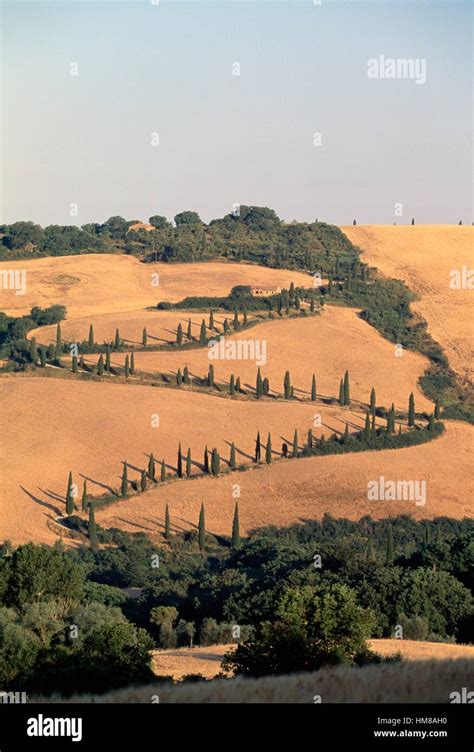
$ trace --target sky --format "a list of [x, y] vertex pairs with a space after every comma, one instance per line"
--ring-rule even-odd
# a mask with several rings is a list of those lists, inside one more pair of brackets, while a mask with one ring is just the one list
[[[225, 215], [237, 204], [270, 206], [285, 220], [324, 221], [336, 224], [409, 223], [414, 215], [418, 223], [472, 222], [472, 10], [470, 2], [418, 1], [262, 0], [204, 2], [172, 0], [58, 0], [52, 2], [1, 1], [1, 172], [0, 223], [30, 219], [43, 225], [101, 222], [113, 215], [143, 220], [156, 213], [169, 217], [187, 209], [198, 211], [204, 221]], [[380, 57], [413, 60], [412, 78], [382, 78]], [[421, 74], [425, 60], [426, 82]]]

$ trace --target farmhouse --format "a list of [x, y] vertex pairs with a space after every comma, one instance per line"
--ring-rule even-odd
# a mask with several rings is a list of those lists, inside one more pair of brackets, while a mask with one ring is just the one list
[[266, 287], [262, 286], [252, 285], [251, 288], [251, 292], [252, 296], [257, 297], [266, 297], [280, 293], [282, 289], [281, 287]]

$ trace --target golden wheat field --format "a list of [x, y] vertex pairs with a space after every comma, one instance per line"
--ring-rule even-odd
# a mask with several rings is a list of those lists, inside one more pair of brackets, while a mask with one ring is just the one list
[[[297, 703], [304, 704], [325, 703], [435, 703], [443, 705], [450, 703], [453, 690], [466, 686], [466, 677], [472, 673], [473, 663], [471, 658], [441, 659], [434, 657], [428, 660], [407, 660], [402, 663], [391, 663], [358, 667], [339, 666], [332, 668], [324, 668], [316, 672], [255, 679], [242, 678], [228, 679], [217, 679], [211, 682], [190, 683], [176, 686], [158, 683], [112, 691], [104, 695], [77, 694], [65, 700], [58, 696], [48, 697], [48, 702], [65, 703], [145, 703], [156, 702], [157, 696], [161, 704], [172, 703], [180, 704], [195, 703]], [[34, 696], [33, 701], [41, 702], [43, 698]], [[434, 656], [439, 646], [434, 645]]]
[[176, 302], [187, 296], [223, 296], [228, 294], [233, 286], [254, 284], [269, 287], [289, 287], [292, 281], [295, 285], [306, 286], [312, 283], [312, 278], [304, 273], [240, 263], [213, 262], [189, 264], [185, 263], [168, 264], [158, 263], [145, 264], [138, 261], [135, 257], [115, 254], [88, 254], [80, 256], [65, 256], [7, 262], [0, 262], [0, 270], [26, 270], [26, 295], [16, 295], [14, 290], [0, 290], [0, 310], [10, 315], [24, 315], [34, 306], [46, 307], [55, 304], [66, 305], [68, 320], [98, 315], [145, 309], [164, 300]]
[[[152, 669], [157, 676], [172, 676], [176, 681], [189, 674], [200, 674], [207, 679], [215, 678], [219, 673], [223, 673], [220, 664], [224, 654], [234, 649], [236, 645], [215, 645], [203, 647], [181, 648], [170, 650], [157, 650], [153, 652]], [[465, 645], [408, 640], [386, 639], [375, 639], [367, 641], [372, 650], [380, 655], [385, 656], [400, 654], [405, 661], [448, 660], [469, 659], [474, 661], [474, 645]]]
[[360, 226], [341, 227], [350, 240], [362, 250], [362, 260], [376, 267], [387, 276], [404, 280], [413, 292], [417, 293], [420, 299], [413, 304], [413, 309], [425, 318], [432, 336], [442, 345], [454, 370], [473, 381], [474, 369], [474, 291], [461, 283], [459, 290], [450, 286], [451, 274], [454, 270], [462, 273], [463, 267], [468, 270], [473, 268], [474, 236], [474, 227], [450, 225], [380, 226]]
[[[325, 397], [337, 397], [340, 380], [347, 368], [350, 373], [352, 398], [367, 404], [372, 385], [376, 391], [378, 404], [389, 406], [393, 401], [397, 409], [406, 410], [410, 392], [414, 393], [418, 410], [432, 410], [432, 405], [419, 389], [418, 380], [427, 368], [428, 360], [417, 353], [406, 351], [398, 358], [394, 345], [379, 335], [377, 331], [360, 318], [357, 310], [327, 305], [320, 316], [264, 321], [249, 329], [231, 335], [230, 341], [258, 340], [265, 345], [265, 363], [261, 365], [262, 377], [269, 377], [270, 391], [282, 394], [285, 372], [289, 369], [296, 396], [309, 397], [313, 372], [316, 376], [318, 393]], [[191, 375], [206, 376], [211, 362], [214, 366], [216, 380], [228, 383], [232, 373], [241, 377], [242, 386], [255, 387], [258, 365], [255, 360], [210, 360], [208, 347], [188, 351], [140, 352], [135, 353], [135, 368], [147, 372], [175, 372], [187, 365]], [[112, 353], [112, 363], [123, 366], [126, 353]], [[86, 357], [85, 362], [96, 366], [97, 357]], [[185, 314], [182, 320], [183, 326], [187, 319]], [[216, 315], [216, 321], [223, 317]]]

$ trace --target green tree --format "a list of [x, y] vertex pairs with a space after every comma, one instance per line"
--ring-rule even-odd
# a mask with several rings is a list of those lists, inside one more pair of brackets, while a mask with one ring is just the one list
[[312, 449], [313, 445], [313, 432], [311, 427], [308, 431], [307, 440], [307, 445], [309, 449]]
[[256, 393], [257, 399], [260, 399], [263, 395], [263, 384], [260, 366], [258, 369], [256, 383]]
[[429, 417], [428, 430], [433, 431], [435, 426], [435, 419], [434, 414], [430, 414]]
[[211, 473], [215, 476], [219, 475], [220, 469], [220, 457], [218, 452], [217, 449], [213, 448], [211, 455]]
[[209, 365], [208, 373], [207, 378], [207, 386], [210, 387], [214, 387], [215, 384], [214, 379], [214, 367], [213, 365]]
[[213, 311], [211, 308], [209, 316], [209, 328], [211, 331], [215, 328]]
[[142, 492], [146, 491], [147, 487], [147, 474], [146, 470], [142, 470], [141, 474], [140, 483], [140, 488]]
[[86, 511], [88, 506], [87, 487], [87, 482], [84, 478], [83, 485], [82, 498], [81, 503], [81, 507], [82, 511]]
[[205, 320], [203, 319], [201, 323], [200, 333], [199, 342], [201, 346], [207, 345], [206, 344], [207, 340], [207, 336]]
[[230, 456], [229, 465], [232, 471], [236, 469], [236, 453], [235, 446], [234, 442], [232, 442], [230, 450]]
[[410, 395], [409, 399], [408, 416], [408, 426], [413, 427], [414, 427], [415, 423], [415, 404], [413, 391]]
[[190, 380], [188, 367], [186, 364], [183, 369], [183, 383], [188, 384], [190, 384]]
[[284, 398], [288, 400], [289, 398], [290, 400], [291, 392], [291, 385], [290, 372], [286, 370], [284, 378]]
[[179, 367], [176, 376], [176, 380], [178, 388], [179, 387], [182, 385], [183, 381], [182, 373], [180, 368]]
[[292, 456], [297, 458], [298, 454], [298, 433], [296, 429], [295, 428], [294, 434], [292, 450]]
[[192, 341], [193, 337], [192, 336], [192, 325], [190, 317], [188, 320], [187, 333], [187, 339], [190, 341]]
[[177, 474], [179, 478], [183, 478], [183, 469], [182, 456], [181, 443], [179, 443], [178, 451], [177, 464]]
[[155, 476], [156, 472], [155, 467], [155, 461], [153, 453], [151, 453], [149, 457], [148, 470], [148, 477], [151, 481], [155, 481]]
[[128, 379], [130, 374], [129, 358], [128, 353], [125, 358], [124, 371], [125, 378]]
[[111, 368], [111, 356], [110, 347], [108, 344], [106, 348], [105, 367], [105, 371], [110, 374]]
[[206, 445], [204, 452], [204, 472], [208, 474], [210, 473], [209, 460], [209, 455], [207, 446]]
[[203, 551], [205, 548], [205, 540], [206, 536], [205, 523], [205, 513], [204, 506], [202, 503], [200, 511], [198, 527], [198, 542], [200, 550]]
[[178, 346], [181, 346], [183, 343], [183, 332], [181, 323], [179, 323], [177, 328], [177, 332], [176, 341]]
[[188, 478], [191, 477], [192, 473], [192, 466], [191, 451], [189, 447], [188, 449], [186, 459], [186, 475]]
[[58, 356], [62, 351], [62, 344], [61, 327], [59, 323], [57, 324], [56, 337], [56, 352]]
[[235, 381], [234, 374], [231, 374], [230, 378], [229, 391], [231, 396], [235, 396]]
[[239, 375], [236, 379], [235, 388], [236, 388], [236, 392], [241, 392], [241, 384], [240, 377]]
[[45, 368], [46, 366], [46, 352], [44, 347], [41, 347], [40, 350], [40, 366], [41, 368]]
[[97, 373], [99, 376], [103, 376], [104, 372], [104, 361], [103, 356], [101, 353], [98, 360], [97, 369]]
[[66, 515], [70, 515], [74, 513], [74, 487], [72, 475], [72, 472], [69, 472], [68, 482], [66, 496]]
[[93, 325], [91, 323], [89, 328], [88, 343], [88, 351], [91, 352], [94, 350], [95, 346]]
[[123, 465], [123, 469], [121, 483], [121, 493], [122, 497], [126, 497], [128, 493], [128, 465], [126, 461], [125, 461]]
[[30, 349], [31, 361], [35, 366], [38, 358], [38, 350], [36, 341], [36, 337], [33, 336], [30, 341]]
[[344, 404], [349, 406], [350, 402], [350, 390], [349, 373], [346, 369], [344, 376], [343, 386], [344, 396]]
[[165, 526], [164, 535], [166, 540], [169, 541], [171, 538], [171, 532], [170, 517], [169, 506], [167, 503], [165, 511]]
[[344, 402], [344, 389], [343, 380], [341, 380], [339, 386], [339, 402], [342, 407], [345, 403]]
[[350, 442], [350, 436], [348, 423], [345, 424], [345, 429], [343, 439], [343, 443], [344, 445], [348, 445]]
[[135, 368], [134, 351], [132, 350], [130, 357], [130, 374], [133, 375], [135, 374]]
[[394, 550], [393, 531], [392, 526], [393, 525], [389, 524], [387, 529], [386, 548], [386, 554], [385, 561], [387, 565], [392, 564], [394, 559]]
[[255, 450], [255, 460], [254, 458], [255, 464], [259, 462], [261, 458], [261, 443], [260, 432], [258, 431], [256, 439]]
[[88, 526], [88, 530], [89, 540], [92, 548], [96, 547], [98, 542], [97, 529], [95, 518], [95, 502], [90, 502], [89, 505]]
[[78, 371], [78, 360], [76, 355], [73, 355], [72, 358], [72, 362], [71, 367], [72, 373], [76, 374]]
[[166, 468], [164, 460], [162, 460], [161, 465], [160, 477], [160, 481], [162, 482], [166, 481]]
[[240, 531], [239, 514], [238, 503], [236, 503], [234, 513], [232, 528], [232, 540], [231, 544], [233, 549], [238, 549], [240, 546]]
[[376, 393], [374, 388], [371, 389], [370, 398], [370, 408], [371, 414], [375, 414], [376, 408]]
[[434, 416], [436, 420], [439, 420], [441, 411], [441, 407], [439, 398], [437, 398], [435, 404], [434, 412]]
[[311, 394], [311, 399], [312, 401], [316, 401], [317, 397], [316, 384], [316, 378], [314, 373], [312, 377]]
[[370, 441], [371, 433], [371, 422], [369, 412], [367, 412], [366, 415], [364, 429], [363, 434], [363, 438], [366, 443]]
[[116, 330], [114, 342], [114, 346], [115, 350], [116, 350], [120, 349], [121, 345], [121, 340], [120, 335], [118, 327]]
[[142, 337], [142, 345], [146, 347], [147, 345], [148, 340], [148, 336], [146, 327], [143, 328]]
[[265, 458], [266, 464], [271, 464], [272, 460], [272, 452], [271, 437], [270, 433], [268, 433]]
[[6, 605], [21, 608], [28, 603], [44, 601], [53, 599], [64, 603], [67, 607], [80, 601], [84, 594], [85, 570], [83, 564], [69, 554], [55, 547], [29, 543], [15, 549], [10, 557], [8, 585], [5, 600]]

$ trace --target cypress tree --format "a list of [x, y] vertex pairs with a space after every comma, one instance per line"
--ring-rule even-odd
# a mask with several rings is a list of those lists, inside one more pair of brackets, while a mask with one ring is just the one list
[[125, 460], [123, 467], [122, 477], [121, 482], [121, 495], [122, 497], [126, 497], [128, 492], [128, 466], [126, 461]]
[[240, 533], [239, 516], [238, 503], [236, 503], [234, 513], [232, 528], [232, 540], [231, 545], [233, 549], [239, 548], [240, 544]]
[[394, 550], [393, 533], [392, 526], [390, 523], [387, 530], [386, 551], [386, 564], [392, 564], [394, 559]]
[[316, 401], [317, 397], [316, 384], [316, 378], [314, 373], [312, 377], [311, 395], [311, 399], [312, 401]]
[[130, 374], [129, 359], [129, 357], [127, 353], [125, 360], [124, 370], [125, 374], [125, 378], [129, 379], [128, 378]]
[[210, 388], [214, 386], [214, 367], [215, 366], [211, 365], [209, 367], [207, 379], [207, 384]]
[[205, 345], [207, 341], [206, 326], [204, 319], [203, 319], [201, 324], [200, 335], [200, 340], [199, 338], [200, 345]]
[[183, 334], [182, 327], [181, 323], [179, 323], [177, 329], [177, 334], [176, 341], [178, 346], [181, 346], [183, 341]]
[[62, 346], [61, 327], [59, 323], [57, 324], [56, 337], [56, 351], [59, 355], [62, 351]]
[[40, 350], [40, 367], [44, 368], [46, 365], [46, 352], [44, 347], [41, 347]]
[[298, 453], [298, 434], [296, 429], [295, 428], [294, 434], [292, 451], [292, 455], [293, 457], [297, 457]]
[[97, 529], [95, 519], [95, 502], [90, 502], [89, 505], [88, 530], [89, 539], [92, 548], [95, 548], [97, 545]]
[[350, 439], [349, 428], [348, 423], [346, 423], [345, 428], [343, 439], [343, 443], [344, 445], [348, 445], [350, 443]]
[[313, 443], [313, 433], [311, 427], [308, 431], [307, 444], [308, 448], [311, 449], [312, 449]]
[[371, 389], [370, 398], [370, 410], [372, 414], [375, 414], [376, 406], [376, 396], [375, 389], [373, 388]]
[[423, 532], [423, 541], [425, 545], [429, 545], [431, 541], [431, 529], [428, 522], [426, 520], [425, 522]]
[[286, 399], [290, 399], [291, 393], [291, 385], [290, 372], [286, 370], [284, 380], [284, 398]]
[[266, 464], [271, 464], [272, 460], [272, 452], [271, 439], [271, 435], [272, 434], [268, 433], [265, 458]]
[[98, 360], [97, 369], [97, 373], [100, 377], [101, 376], [104, 374], [104, 360], [102, 355], [101, 353]]
[[233, 374], [231, 374], [230, 379], [230, 385], [229, 387], [230, 395], [233, 396], [235, 395], [235, 379]]
[[121, 343], [121, 342], [119, 330], [118, 327], [116, 330], [114, 343], [114, 347], [116, 350], [120, 349]]
[[130, 357], [130, 373], [131, 375], [135, 374], [135, 366], [134, 355], [134, 351], [132, 350]]
[[192, 336], [192, 327], [191, 320], [189, 317], [188, 321], [187, 334], [187, 339], [190, 341], [192, 341], [193, 337]]
[[160, 481], [162, 482], [166, 481], [166, 468], [165, 463], [163, 458], [161, 465], [160, 477]]
[[216, 448], [213, 448], [211, 456], [211, 471], [214, 476], [215, 476], [219, 475], [220, 469], [220, 457], [218, 452]]
[[178, 368], [176, 379], [178, 387], [180, 387], [182, 384], [183, 380], [180, 368]]
[[89, 328], [88, 343], [88, 347], [89, 353], [93, 351], [95, 346], [93, 325], [91, 323]]
[[375, 410], [372, 414], [371, 421], [371, 427], [372, 433], [375, 433], [376, 431], [376, 417]]
[[188, 478], [191, 477], [192, 472], [191, 451], [189, 447], [188, 449], [186, 459], [186, 475]]
[[156, 470], [155, 469], [155, 462], [153, 453], [151, 453], [149, 458], [148, 469], [148, 477], [151, 481], [155, 481]]
[[258, 369], [256, 383], [256, 392], [257, 400], [261, 398], [263, 394], [263, 385], [260, 366]]
[[141, 474], [140, 487], [142, 492], [146, 491], [147, 487], [147, 474], [145, 470], [142, 470]]
[[87, 483], [85, 479], [83, 482], [83, 487], [81, 505], [82, 511], [86, 511], [88, 505], [87, 494]]
[[344, 405], [349, 405], [350, 403], [350, 390], [349, 377], [349, 373], [346, 369], [344, 376], [343, 388], [344, 392]]
[[413, 393], [411, 393], [409, 398], [408, 417], [408, 426], [413, 427], [415, 424], [415, 406], [414, 397]]
[[255, 463], [259, 463], [261, 456], [261, 445], [260, 432], [258, 431], [256, 439], [255, 450]]
[[178, 453], [177, 462], [177, 473], [179, 478], [183, 478], [182, 454], [181, 449], [181, 443], [179, 443]]
[[390, 433], [394, 433], [395, 431], [395, 407], [393, 402], [391, 406], [389, 414], [390, 424]]
[[78, 360], [76, 355], [73, 355], [72, 358], [72, 373], [77, 373], [78, 371]]
[[229, 463], [231, 470], [235, 470], [236, 468], [236, 453], [235, 446], [234, 442], [232, 442], [230, 450], [230, 458]]
[[210, 312], [209, 321], [209, 329], [212, 330], [215, 328], [214, 321], [213, 311], [211, 308]]
[[188, 369], [187, 365], [185, 365], [183, 371], [183, 381], [185, 384], [189, 384], [190, 382], [189, 372]]
[[110, 374], [111, 366], [111, 358], [110, 347], [108, 344], [106, 348], [105, 365], [105, 371]]
[[66, 515], [70, 515], [74, 513], [73, 485], [72, 472], [69, 472], [68, 483], [67, 487], [66, 500]]
[[142, 337], [142, 344], [143, 346], [147, 346], [148, 336], [146, 327], [143, 328]]
[[315, 302], [314, 297], [311, 297], [310, 306], [310, 312], [313, 313], [315, 312]]
[[294, 304], [295, 298], [295, 287], [294, 282], [291, 282], [289, 290], [289, 304], [292, 305]]
[[415, 220], [416, 219], [412, 218], [411, 223], [412, 226], [415, 225]]
[[344, 387], [342, 379], [340, 382], [339, 389], [339, 402], [342, 407], [344, 404]]
[[168, 542], [171, 538], [171, 532], [170, 517], [169, 506], [167, 503], [165, 511], [165, 524], [164, 537]]
[[298, 310], [300, 310], [301, 305], [301, 301], [299, 291], [297, 291], [295, 297], [295, 308]]
[[268, 396], [269, 392], [269, 380], [266, 376], [263, 380], [262, 387], [263, 385], [263, 394], [266, 396]]
[[434, 416], [436, 420], [439, 420], [440, 416], [441, 408], [439, 397], [438, 399], [437, 397], [434, 410]]
[[208, 474], [209, 474], [210, 470], [209, 463], [209, 455], [207, 446], [205, 447], [204, 456], [204, 472]]
[[205, 513], [204, 506], [202, 503], [199, 517], [198, 534], [198, 542], [200, 550], [205, 550], [205, 537], [206, 533], [205, 528]]
[[241, 384], [240, 377], [239, 375], [236, 379], [235, 386], [237, 392], [241, 392]]

